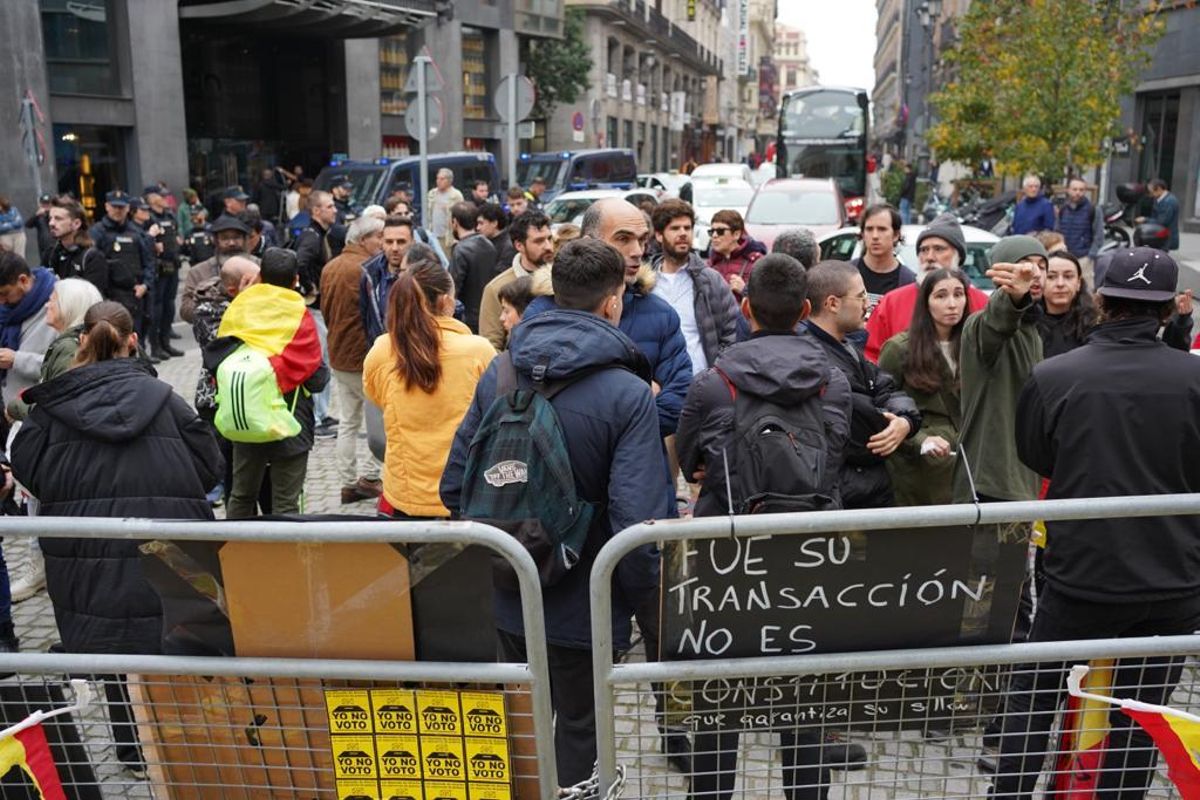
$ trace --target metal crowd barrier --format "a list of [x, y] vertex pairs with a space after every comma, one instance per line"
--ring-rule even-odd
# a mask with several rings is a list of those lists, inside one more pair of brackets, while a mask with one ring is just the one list
[[[1073, 665], [1090, 663], [1099, 691], [1127, 699], [1135, 695], [1200, 715], [1200, 677], [1190, 656], [1200, 652], [1200, 635], [946, 647], [614, 664], [612, 610], [614, 573], [623, 556], [638, 546], [655, 543], [769, 537], [1061, 520], [1200, 514], [1200, 495], [1156, 496], [742, 516], [647, 522], [618, 533], [598, 554], [590, 577], [599, 785], [612, 786], [621, 768], [623, 798], [845, 798], [986, 797], [997, 767], [1020, 787], [1004, 797], [1031, 797], [1035, 785], [1049, 795], [1084, 797], [1098, 788], [1153, 780], [1148, 797], [1176, 797], [1160, 758], [1157, 770], [1142, 770], [1158, 752], [1125, 717], [1085, 705], [1072, 713], [1063, 705], [1067, 673]], [[664, 731], [685, 736], [692, 769], [687, 775], [669, 765], [664, 750]], [[1032, 714], [1051, 732], [1042, 740], [1015, 726], [999, 738], [1007, 719], [1026, 720]], [[863, 745], [866, 763], [843, 764], [837, 745]]]
[[[86, 678], [91, 705], [79, 713], [44, 723], [69, 797], [202, 798], [324, 798], [377, 795], [363, 767], [336, 764], [330, 741], [333, 713], [329, 690], [372, 692], [368, 708], [379, 714], [379, 697], [413, 698], [413, 690], [444, 689], [504, 698], [509, 762], [506, 785], [470, 784], [471, 797], [517, 797], [524, 775], [526, 788], [534, 772], [542, 800], [558, 796], [542, 599], [536, 566], [527, 551], [507, 534], [489, 526], [467, 522], [411, 522], [157, 521], [136, 519], [0, 517], [0, 536], [289, 543], [382, 543], [478, 545], [504, 556], [517, 574], [526, 629], [528, 663], [478, 663], [280, 658], [101, 655], [53, 653], [0, 653], [0, 692], [0, 709], [10, 724], [38, 709], [46, 711], [74, 701], [67, 678]], [[377, 730], [363, 747], [375, 746], [374, 780], [386, 778], [385, 761], [399, 782], [382, 788], [383, 796], [420, 796], [420, 785], [401, 781], [433, 762], [415, 764], [415, 737], [386, 737]], [[459, 738], [444, 749], [467, 762], [474, 755], [495, 761], [494, 742], [468, 739], [464, 693]], [[142, 742], [145, 776], [122, 769], [121, 750], [135, 732]], [[361, 794], [346, 794], [333, 776], [350, 780], [359, 768], [366, 784]], [[442, 787], [447, 797], [466, 796], [468, 778], [449, 776], [463, 785]], [[441, 740], [421, 738], [426, 752]], [[498, 772], [479, 778], [503, 782]], [[9, 797], [7, 785], [0, 785], [0, 796]]]

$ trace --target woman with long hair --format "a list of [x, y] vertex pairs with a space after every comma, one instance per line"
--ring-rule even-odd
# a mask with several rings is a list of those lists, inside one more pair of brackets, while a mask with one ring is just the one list
[[921, 284], [910, 328], [886, 342], [880, 354], [879, 367], [894, 376], [900, 388], [912, 398], [923, 415], [920, 432], [904, 442], [888, 461], [897, 505], [924, 505], [950, 503], [955, 451], [962, 422], [958, 363], [961, 337], [967, 315], [967, 295], [970, 284], [964, 273], [956, 269], [938, 269], [927, 275]]
[[457, 429], [472, 400], [477, 383], [496, 353], [489, 340], [472, 334], [466, 325], [453, 318], [455, 301], [453, 280], [440, 264], [417, 260], [401, 273], [389, 294], [388, 331], [376, 340], [365, 360], [363, 380], [366, 396], [382, 410], [387, 436], [379, 514], [391, 518], [445, 518], [451, 515], [439, 497], [439, 483]]
[[1088, 286], [1083, 276], [1083, 270], [1079, 259], [1064, 249], [1049, 253], [1047, 269], [1042, 277], [1042, 295], [1038, 303], [1041, 313], [1038, 319], [1038, 328], [1043, 341], [1044, 358], [1049, 358], [1072, 350], [1082, 345], [1088, 332], [1098, 322], [1098, 314]]
[[[67, 371], [24, 392], [31, 410], [11, 446], [13, 476], [40, 501], [40, 516], [59, 516], [174, 519], [213, 519], [205, 493], [221, 476], [224, 464], [210, 430], [186, 402], [136, 358], [138, 340], [130, 313], [119, 303], [108, 301], [92, 305], [84, 315], [77, 353]], [[75, 653], [156, 654], [163, 651], [163, 603], [144, 575], [138, 540], [124, 539], [42, 538], [48, 591], [64, 650]], [[135, 773], [145, 772], [122, 683], [114, 675], [106, 681], [119, 760]]]

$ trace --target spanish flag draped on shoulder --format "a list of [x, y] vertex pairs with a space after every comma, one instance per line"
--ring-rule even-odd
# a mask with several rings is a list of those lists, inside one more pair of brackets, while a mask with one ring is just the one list
[[290, 289], [264, 284], [255, 284], [239, 292], [225, 311], [217, 333], [218, 337], [233, 337], [267, 355], [275, 371], [280, 391], [285, 394], [294, 390], [321, 366], [322, 356], [316, 325], [300, 294]]
[[0, 777], [7, 775], [14, 767], [22, 770], [38, 793], [39, 800], [67, 800], [42, 724], [38, 723], [23, 728], [0, 739]]
[[1178, 790], [1182, 800], [1200, 800], [1200, 717], [1166, 706], [1149, 704], [1127, 699], [1119, 699], [1090, 693], [1083, 690], [1080, 685], [1089, 670], [1086, 666], [1074, 666], [1068, 678], [1068, 688], [1072, 696], [1117, 706], [1129, 717], [1139, 723], [1152, 738], [1167, 761], [1168, 775]]

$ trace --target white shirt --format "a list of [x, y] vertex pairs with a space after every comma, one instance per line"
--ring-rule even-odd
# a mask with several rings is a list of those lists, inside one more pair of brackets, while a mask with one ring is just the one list
[[653, 293], [659, 296], [672, 306], [680, 318], [682, 331], [691, 360], [694, 375], [704, 371], [708, 366], [701, 339], [695, 313], [694, 284], [692, 277], [686, 268], [682, 268], [674, 274], [663, 271], [657, 272], [657, 280]]

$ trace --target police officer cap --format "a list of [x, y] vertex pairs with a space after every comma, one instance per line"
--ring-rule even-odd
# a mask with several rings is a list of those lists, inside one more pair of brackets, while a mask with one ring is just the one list
[[235, 217], [227, 214], [222, 214], [210, 225], [210, 231], [215, 234], [224, 231], [236, 231], [247, 236], [251, 233], [249, 229], [242, 221]]
[[239, 186], [234, 186], [227, 189], [224, 196], [227, 199], [234, 199], [244, 201], [249, 200], [250, 196]]
[[337, 188], [354, 189], [354, 182], [345, 174], [334, 179], [332, 186]]
[[121, 190], [117, 189], [108, 192], [105, 196], [105, 203], [115, 206], [128, 206], [130, 199], [128, 195]]
[[144, 188], [142, 193], [143, 197], [149, 197], [149, 195], [153, 194], [161, 196], [163, 194], [163, 190], [159, 186], [155, 185], [151, 185]]
[[141, 198], [135, 197], [129, 198], [128, 204], [131, 211], [136, 211], [148, 207], [146, 203]]

